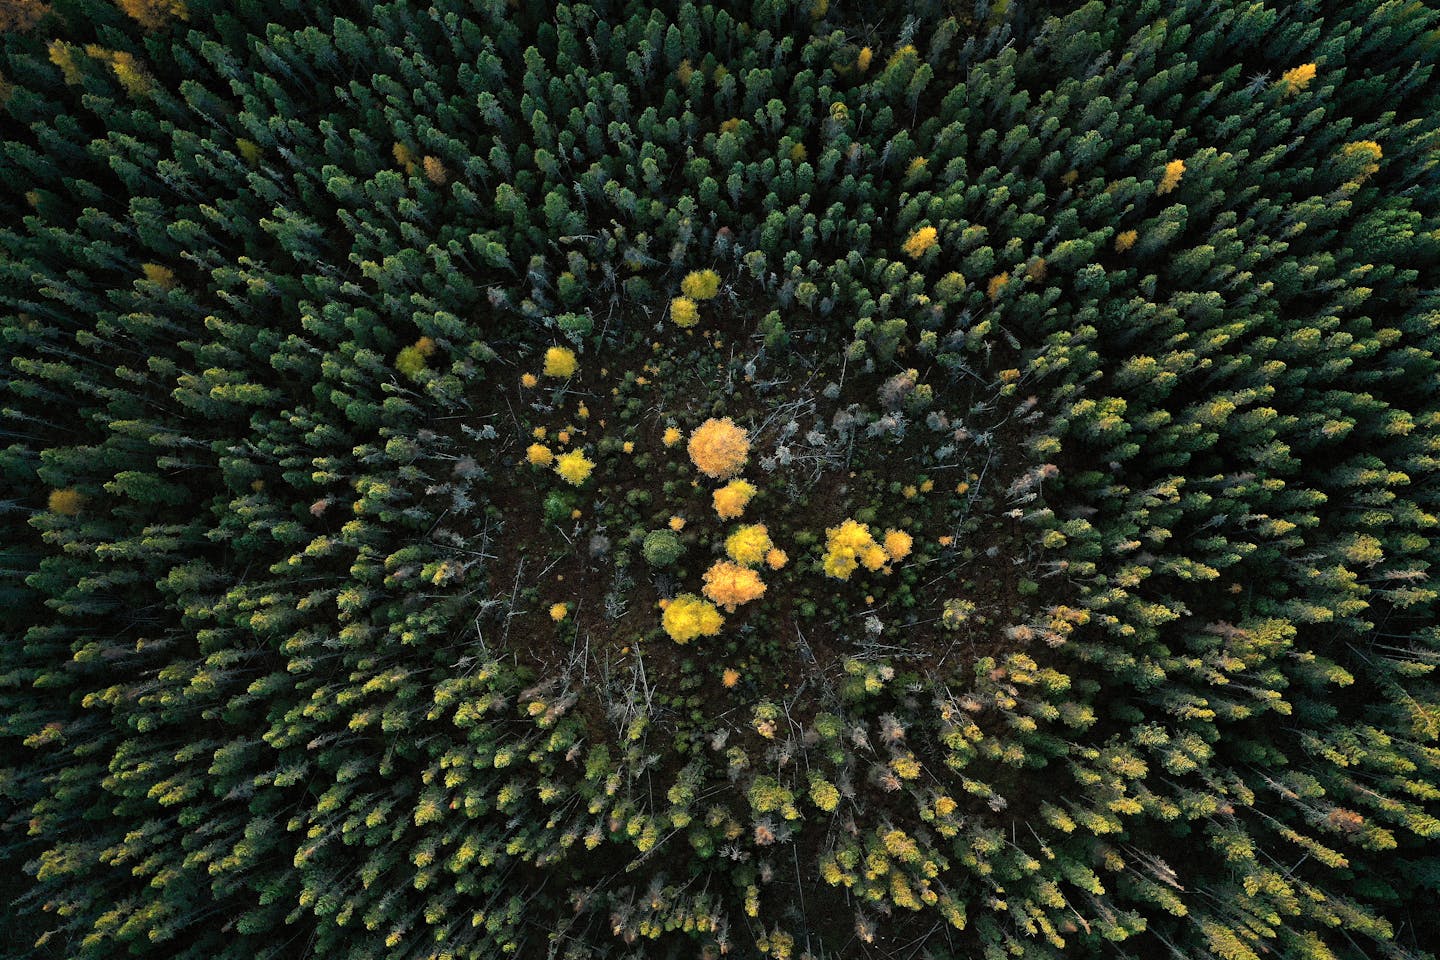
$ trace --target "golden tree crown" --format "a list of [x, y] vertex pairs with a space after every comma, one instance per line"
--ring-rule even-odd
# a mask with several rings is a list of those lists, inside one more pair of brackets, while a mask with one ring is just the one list
[[734, 612], [735, 607], [759, 598], [766, 592], [766, 587], [756, 571], [730, 561], [718, 561], [703, 576], [705, 583], [702, 593], [729, 612]]
[[726, 479], [738, 473], [747, 460], [750, 446], [746, 430], [736, 425], [729, 417], [722, 419], [709, 419], [693, 432], [689, 441], [688, 450], [691, 460], [702, 473], [715, 479]]

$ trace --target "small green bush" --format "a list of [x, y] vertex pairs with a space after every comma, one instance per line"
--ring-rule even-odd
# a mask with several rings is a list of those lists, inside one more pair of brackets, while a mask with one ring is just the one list
[[679, 537], [675, 532], [667, 529], [652, 530], [646, 535], [642, 545], [642, 555], [651, 566], [662, 569], [674, 565], [683, 553], [683, 546]]

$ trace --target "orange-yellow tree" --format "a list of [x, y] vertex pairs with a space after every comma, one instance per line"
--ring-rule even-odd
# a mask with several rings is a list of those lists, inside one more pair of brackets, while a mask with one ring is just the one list
[[693, 432], [688, 445], [689, 456], [697, 468], [707, 476], [718, 479], [726, 479], [738, 473], [747, 460], [750, 446], [747, 432], [727, 417], [722, 419], [709, 419]]
[[729, 612], [734, 612], [735, 607], [759, 598], [766, 592], [766, 587], [756, 571], [730, 561], [718, 561], [703, 576], [705, 583], [702, 593]]

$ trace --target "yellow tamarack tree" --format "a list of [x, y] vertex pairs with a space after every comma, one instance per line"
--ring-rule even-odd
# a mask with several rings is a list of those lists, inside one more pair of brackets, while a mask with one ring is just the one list
[[731, 559], [742, 566], [755, 567], [765, 560], [773, 545], [765, 524], [751, 524], [739, 528], [726, 539], [726, 553]]
[[750, 445], [746, 430], [736, 425], [730, 417], [720, 419], [710, 418], [692, 433], [688, 446], [688, 450], [691, 460], [702, 473], [716, 479], [726, 479], [735, 475], [744, 465], [748, 457]]
[[743, 515], [744, 510], [757, 491], [754, 485], [742, 479], [735, 479], [715, 491], [712, 495], [713, 504], [719, 518], [723, 520], [736, 519]]
[[669, 601], [662, 616], [662, 627], [674, 642], [683, 644], [702, 636], [712, 636], [718, 633], [723, 625], [724, 619], [714, 604], [692, 594], [682, 594]]
[[734, 612], [735, 608], [763, 596], [767, 589], [756, 571], [730, 561], [718, 561], [703, 576], [705, 583], [704, 594], [728, 612]]

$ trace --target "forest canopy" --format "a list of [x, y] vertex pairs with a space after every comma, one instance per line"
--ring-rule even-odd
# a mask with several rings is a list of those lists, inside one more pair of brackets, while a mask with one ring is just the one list
[[0, 318], [0, 562], [0, 956], [18, 958], [554, 958], [1433, 960], [1440, 940], [1440, 637], [1432, 566], [1440, 490], [1440, 10], [1421, 2], [783, 0], [534, 4], [496, 0], [0, 0]]

